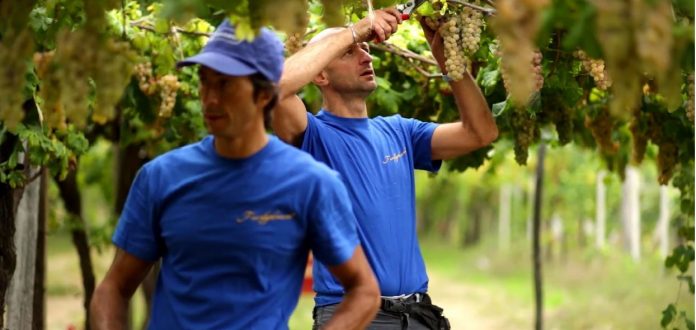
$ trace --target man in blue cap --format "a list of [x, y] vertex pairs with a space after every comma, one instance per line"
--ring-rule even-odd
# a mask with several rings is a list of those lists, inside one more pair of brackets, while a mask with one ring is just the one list
[[113, 238], [117, 251], [112, 266], [94, 294], [91, 306], [93, 329], [125, 329], [127, 303], [153, 263], [161, 258], [162, 262], [155, 291], [149, 329], [286, 329], [289, 317], [297, 303], [309, 249], [320, 262], [326, 263], [345, 288], [344, 302], [326, 328], [341, 329], [362, 328], [372, 320], [379, 306], [379, 289], [360, 246], [348, 195], [337, 173], [315, 161], [308, 155], [265, 133], [264, 122], [275, 102], [284, 59], [282, 45], [272, 32], [264, 28], [253, 42], [236, 40], [233, 26], [225, 21], [216, 31], [201, 53], [179, 63], [180, 67], [199, 64], [200, 92], [206, 126], [210, 135], [201, 141], [169, 152], [156, 158], [141, 169], [134, 181]]

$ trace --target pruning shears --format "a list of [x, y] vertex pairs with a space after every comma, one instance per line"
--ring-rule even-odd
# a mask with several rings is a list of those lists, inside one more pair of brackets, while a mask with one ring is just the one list
[[427, 1], [425, 0], [409, 0], [404, 3], [396, 5], [396, 9], [402, 13], [402, 14], [409, 15], [409, 16], [421, 5]]

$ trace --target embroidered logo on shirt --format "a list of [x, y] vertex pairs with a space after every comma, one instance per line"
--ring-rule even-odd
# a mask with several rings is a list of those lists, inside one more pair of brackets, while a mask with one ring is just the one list
[[291, 220], [295, 217], [294, 213], [285, 214], [281, 213], [273, 213], [269, 212], [261, 214], [257, 214], [253, 211], [245, 211], [243, 216], [236, 219], [236, 223], [242, 223], [248, 221], [253, 221], [259, 223], [260, 225], [264, 225], [272, 221], [276, 221]]
[[395, 153], [391, 155], [387, 155], [384, 157], [383, 164], [386, 164], [393, 161], [396, 162], [398, 162], [400, 158], [404, 157], [405, 156], [407, 152], [405, 148], [404, 150], [398, 153]]

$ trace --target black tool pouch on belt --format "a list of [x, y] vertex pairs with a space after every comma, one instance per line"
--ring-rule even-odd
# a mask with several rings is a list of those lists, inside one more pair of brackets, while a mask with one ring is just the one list
[[383, 304], [382, 309], [386, 311], [400, 313], [406, 313], [426, 326], [430, 329], [435, 330], [450, 330], [450, 325], [448, 319], [442, 315], [443, 309], [431, 303], [429, 296], [425, 295], [423, 300], [419, 302], [407, 304], [397, 303], [391, 303]]

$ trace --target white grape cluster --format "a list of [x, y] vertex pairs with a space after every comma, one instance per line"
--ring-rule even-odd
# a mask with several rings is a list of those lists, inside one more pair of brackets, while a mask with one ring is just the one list
[[99, 50], [96, 55], [97, 62], [100, 65], [94, 67], [92, 74], [92, 78], [96, 86], [95, 99], [91, 118], [95, 123], [103, 124], [115, 117], [115, 109], [122, 97], [125, 89], [131, 80], [133, 65], [136, 59], [136, 55], [130, 48], [129, 44], [125, 42], [115, 41], [112, 37], [101, 41]]
[[303, 46], [304, 32], [292, 32], [294, 33], [289, 33], [285, 42], [285, 47], [289, 55], [291, 55], [297, 52], [301, 49], [303, 48]]
[[534, 90], [535, 92], [539, 92], [542, 88], [544, 83], [544, 77], [542, 71], [542, 61], [543, 57], [542, 53], [537, 49], [534, 53], [533, 61], [534, 83], [535, 81]]
[[156, 87], [156, 81], [152, 73], [152, 66], [151, 62], [147, 62], [143, 63], [140, 63], [135, 66], [135, 74], [138, 81], [139, 87], [142, 92], [148, 96], [154, 94]]
[[[57, 48], [54, 58], [58, 64], [56, 72], [57, 77], [60, 82], [59, 86], [43, 86], [49, 88], [59, 88], [59, 101], [67, 119], [80, 129], [86, 125], [89, 112], [90, 74], [96, 62], [96, 53], [99, 49], [96, 35], [83, 30], [69, 31], [65, 30], [60, 32], [57, 38]], [[47, 110], [55, 109], [57, 104], [48, 104]]]
[[22, 110], [23, 96], [22, 90], [26, 65], [26, 59], [31, 57], [33, 45], [31, 36], [27, 30], [13, 37], [11, 41], [5, 34], [5, 38], [0, 45], [0, 63], [4, 63], [0, 69], [0, 121], [2, 125], [11, 131], [14, 131], [19, 123], [23, 120], [24, 115], [24, 111]]
[[461, 38], [459, 25], [461, 27], [461, 16], [457, 15], [452, 15], [444, 17], [444, 22], [439, 29], [440, 35], [443, 37], [444, 43], [445, 66], [447, 71], [447, 75], [453, 80], [457, 81], [463, 79], [467, 64], [462, 45], [460, 44]]
[[460, 18], [462, 23], [461, 36], [465, 54], [470, 57], [478, 50], [482, 32], [485, 22], [484, 24], [483, 14], [478, 10], [468, 7], [463, 7], [460, 13]]
[[598, 89], [603, 90], [607, 90], [611, 85], [611, 81], [605, 68], [605, 62], [601, 59], [593, 59], [588, 56], [584, 51], [578, 49], [574, 54], [581, 62], [584, 70], [588, 72], [592, 77]]
[[641, 60], [643, 65], [643, 70], [650, 74], [658, 77], [663, 75], [667, 72], [671, 65], [673, 42], [674, 39], [672, 35], [673, 17], [671, 1], [665, 0], [657, 0], [651, 5], [644, 1], [636, 1], [631, 7], [631, 17], [635, 25], [634, 33], [636, 44], [637, 54]]
[[688, 80], [687, 89], [688, 87], [687, 94], [686, 115], [693, 125], [694, 121], [694, 108], [695, 106], [694, 101], [695, 103], [694, 96], [694, 73], [690, 73], [688, 77]]
[[514, 103], [521, 105], [526, 104], [534, 93], [540, 91], [543, 86], [544, 80], [541, 64], [542, 54], [537, 50], [521, 46], [513, 47], [511, 42], [499, 43], [501, 47], [498, 50], [498, 54], [501, 58], [500, 69], [501, 74], [505, 88], [510, 95]]
[[177, 92], [180, 86], [177, 76], [169, 74], [160, 78], [158, 82], [160, 89], [161, 102], [159, 110], [159, 116], [165, 118], [171, 117], [174, 106], [175, 105]]

